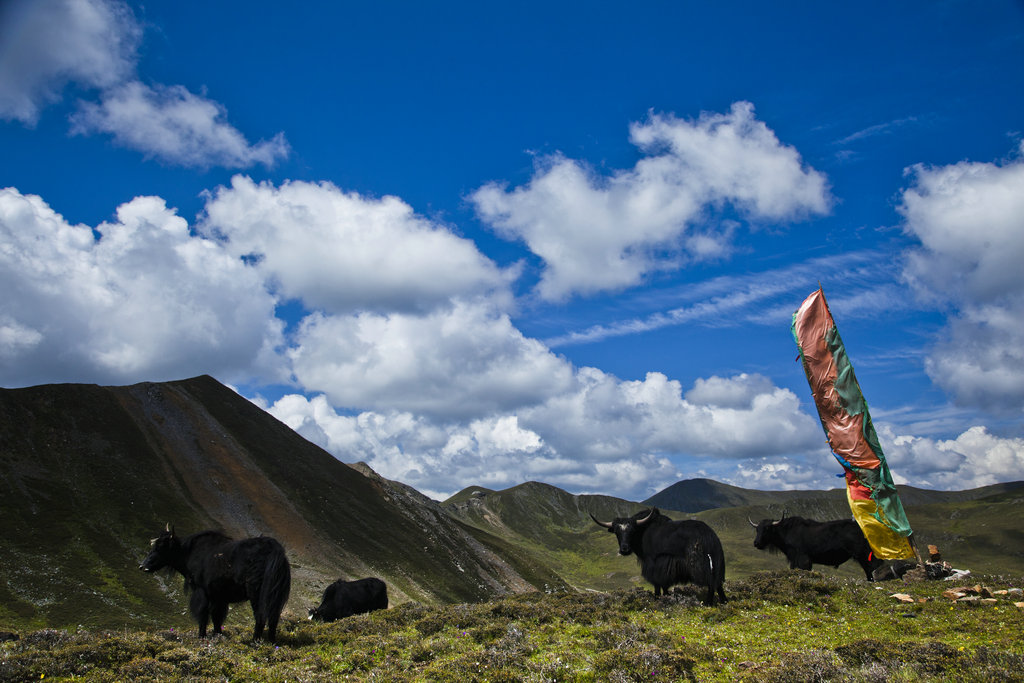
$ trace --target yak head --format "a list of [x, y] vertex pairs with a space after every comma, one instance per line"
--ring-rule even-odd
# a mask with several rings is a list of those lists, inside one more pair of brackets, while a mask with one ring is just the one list
[[138, 568], [147, 572], [154, 572], [173, 564], [181, 552], [181, 544], [172, 527], [168, 522], [165, 530], [151, 540], [151, 549]]
[[754, 545], [757, 549], [762, 550], [778, 551], [779, 546], [783, 544], [779, 531], [779, 526], [786, 517], [786, 512], [784, 511], [783, 516], [780, 520], [764, 519], [756, 524], [748, 518], [750, 525], [755, 528], [756, 532]]
[[318, 607], [312, 607], [308, 609], [308, 620], [317, 620], [322, 621], [323, 619]]
[[594, 522], [616, 535], [619, 546], [619, 555], [626, 556], [636, 551], [639, 546], [640, 539], [648, 524], [659, 516], [658, 508], [653, 508], [649, 511], [642, 511], [630, 517], [618, 517], [609, 523], [598, 520], [591, 512], [590, 515]]

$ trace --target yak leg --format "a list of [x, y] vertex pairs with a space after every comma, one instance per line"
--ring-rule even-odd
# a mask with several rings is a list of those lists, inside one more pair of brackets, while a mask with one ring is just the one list
[[190, 611], [193, 617], [198, 623], [198, 634], [200, 638], [205, 638], [207, 631], [207, 624], [209, 619], [210, 609], [210, 603], [204, 590], [197, 588], [193, 593], [190, 599]]
[[279, 620], [279, 616], [272, 613], [267, 617], [267, 640], [272, 643], [276, 641], [276, 632]]
[[799, 554], [790, 558], [790, 568], [795, 569], [812, 570], [812, 563], [807, 555]]
[[222, 628], [229, 609], [229, 604], [226, 602], [217, 602], [211, 604], [210, 610], [214, 634], [222, 634]]
[[867, 581], [873, 581], [873, 571], [870, 563], [866, 560], [862, 558], [858, 558], [857, 560], [860, 565], [865, 572]]
[[725, 595], [723, 586], [720, 582], [717, 588], [718, 595], [721, 603], [724, 604], [728, 601]]
[[266, 617], [259, 605], [259, 598], [254, 596], [250, 601], [253, 610], [254, 620], [254, 624], [253, 641], [257, 641], [261, 640], [266, 622]]

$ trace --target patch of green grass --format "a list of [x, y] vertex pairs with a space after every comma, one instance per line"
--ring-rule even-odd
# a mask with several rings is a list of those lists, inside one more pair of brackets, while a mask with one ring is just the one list
[[[1006, 597], [995, 605], [974, 606], [952, 602], [940, 597], [948, 582], [868, 584], [810, 572], [764, 572], [726, 585], [729, 604], [712, 607], [702, 605], [697, 587], [684, 586], [659, 599], [648, 590], [515, 595], [494, 601], [430, 607], [412, 603], [327, 624], [290, 620], [282, 624], [277, 645], [249, 643], [246, 630], [234, 627], [227, 638], [199, 640], [193, 631], [42, 631], [25, 633], [19, 641], [0, 644], [0, 682], [34, 680], [165, 680], [169, 679], [255, 681], [565, 681], [826, 681], [1024, 681], [1024, 614]], [[905, 605], [889, 597], [903, 591], [923, 601]]]

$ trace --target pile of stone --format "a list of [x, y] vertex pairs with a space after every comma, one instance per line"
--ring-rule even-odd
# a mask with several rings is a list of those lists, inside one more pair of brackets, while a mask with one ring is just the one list
[[942, 593], [943, 597], [962, 604], [992, 605], [1000, 603], [1000, 598], [1014, 600], [1013, 605], [1020, 609], [1024, 609], [1024, 589], [1018, 588], [1012, 588], [1000, 590], [993, 590], [981, 585], [976, 585], [972, 587], [960, 587], [948, 589]]
[[[1000, 590], [993, 590], [981, 585], [976, 585], [972, 587], [960, 587], [948, 589], [942, 593], [943, 597], [960, 604], [974, 605], [978, 606], [987, 605], [995, 605], [1006, 599], [1012, 600], [1015, 607], [1024, 610], [1024, 589], [1018, 588], [1012, 588]], [[906, 593], [894, 593], [890, 597], [903, 603], [929, 602], [933, 598], [916, 598]]]
[[923, 560], [918, 555], [919, 562], [915, 560], [897, 560], [885, 562], [883, 566], [874, 572], [874, 579], [878, 581], [896, 578], [901, 578], [906, 582], [944, 579], [948, 581], [963, 580], [970, 576], [970, 570], [953, 568], [949, 562], [943, 560], [937, 545], [928, 545], [928, 561]]

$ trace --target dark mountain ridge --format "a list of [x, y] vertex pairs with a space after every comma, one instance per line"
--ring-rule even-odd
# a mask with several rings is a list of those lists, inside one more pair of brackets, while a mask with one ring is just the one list
[[[838, 498], [846, 505], [846, 487], [826, 490], [805, 490], [771, 491], [744, 489], [705, 478], [696, 478], [677, 482], [642, 502], [646, 505], [692, 513], [721, 508], [749, 506], [775, 507], [782, 501], [789, 503]], [[919, 488], [907, 485], [896, 485], [901, 500], [905, 507], [933, 503], [965, 502], [1019, 489], [1024, 487], [1024, 480], [997, 484], [961, 491], [938, 491]]]
[[293, 566], [293, 590], [289, 608], [300, 615], [328, 583], [339, 577], [381, 576], [388, 582], [392, 603], [413, 600], [425, 602], [474, 601], [560, 582], [546, 570], [503, 559], [430, 500], [410, 489], [349, 467], [212, 378], [204, 376], [182, 381], [115, 387], [69, 384], [0, 391], [0, 621], [48, 626], [83, 623], [106, 626], [126, 621], [165, 622], [169, 615], [179, 616], [184, 602], [176, 579], [145, 575], [136, 569], [152, 537], [169, 521], [183, 534], [214, 527], [238, 538], [264, 533], [283, 542]]

